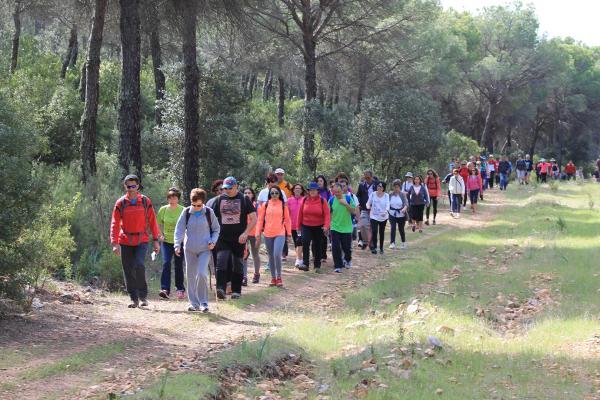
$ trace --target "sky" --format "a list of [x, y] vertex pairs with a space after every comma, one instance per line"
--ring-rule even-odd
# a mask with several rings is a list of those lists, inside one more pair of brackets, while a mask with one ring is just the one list
[[[600, 46], [600, 0], [523, 0], [523, 4], [534, 4], [540, 25], [539, 34], [547, 33], [548, 37], [565, 37], [569, 36], [590, 46]], [[441, 0], [442, 5], [445, 9], [451, 7], [457, 10], [474, 12], [486, 6], [501, 5], [512, 3], [512, 1], [504, 0]]]

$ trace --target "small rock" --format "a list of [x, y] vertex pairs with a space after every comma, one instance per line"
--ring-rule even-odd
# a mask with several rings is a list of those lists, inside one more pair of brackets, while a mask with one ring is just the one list
[[380, 301], [380, 303], [384, 305], [388, 305], [393, 303], [394, 299], [392, 298], [387, 298]]
[[37, 298], [34, 298], [31, 304], [32, 307], [36, 309], [40, 309], [40, 308], [44, 307], [44, 303], [42, 303], [40, 299], [36, 297]]
[[443, 389], [439, 388], [437, 389], [436, 389], [435, 393], [438, 395], [442, 395], [443, 393]]
[[413, 314], [418, 312], [419, 310], [419, 305], [417, 304], [409, 304], [411, 305], [407, 306], [406, 311], [409, 314]]
[[436, 332], [453, 336], [455, 332], [456, 331], [452, 328], [444, 325], [441, 325], [436, 328]]
[[433, 349], [429, 348], [424, 351], [424, 355], [427, 357], [431, 357], [430, 358], [435, 356], [435, 351]]
[[496, 247], [492, 247], [487, 251], [491, 254], [493, 254], [497, 252], [497, 248]]
[[363, 368], [362, 371], [364, 372], [373, 373], [377, 371], [376, 367], [366, 367], [368, 368]]
[[443, 348], [443, 344], [439, 339], [434, 336], [428, 336], [428, 343], [436, 348]]

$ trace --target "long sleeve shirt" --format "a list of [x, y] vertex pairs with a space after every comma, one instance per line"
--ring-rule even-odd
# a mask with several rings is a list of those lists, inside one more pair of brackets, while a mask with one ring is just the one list
[[389, 216], [390, 204], [389, 194], [384, 192], [382, 196], [379, 196], [377, 192], [373, 192], [369, 197], [366, 206], [370, 211], [370, 219], [382, 222], [387, 220]]
[[448, 188], [451, 194], [460, 194], [460, 195], [464, 194], [465, 190], [465, 184], [463, 178], [459, 175], [455, 175], [450, 178]]
[[291, 229], [296, 230], [300, 229], [298, 222], [298, 215], [300, 207], [304, 200], [304, 197], [298, 197], [298, 198], [294, 196], [289, 198], [287, 204], [289, 208], [289, 211], [291, 219]]
[[126, 195], [117, 200], [113, 209], [110, 230], [110, 236], [111, 244], [116, 245], [136, 246], [142, 243], [148, 243], [150, 238], [149, 231], [156, 241], [160, 235], [160, 231], [157, 222], [156, 216], [150, 199], [138, 193], [137, 198], [130, 200]]
[[280, 200], [271, 199], [266, 203], [261, 204], [258, 211], [256, 230], [256, 236], [258, 236], [262, 233], [266, 237], [270, 238], [280, 236], [291, 235], [291, 220], [288, 206]]
[[466, 183], [467, 191], [480, 190], [482, 189], [482, 181], [480, 175], [469, 175], [469, 176]]
[[[204, 206], [199, 212], [190, 207], [183, 210], [177, 222], [174, 235], [174, 248], [180, 248], [183, 246], [183, 249], [197, 253], [208, 250], [208, 245], [211, 243], [216, 244], [218, 240], [220, 232], [220, 226], [217, 218], [211, 208]], [[207, 213], [210, 213], [210, 225], [209, 227]], [[189, 217], [185, 216], [189, 213]]]
[[307, 196], [304, 201], [299, 210], [298, 217], [298, 227], [304, 226], [313, 227], [322, 226], [329, 230], [331, 221], [330, 209], [327, 201], [324, 200], [320, 197], [314, 197]]

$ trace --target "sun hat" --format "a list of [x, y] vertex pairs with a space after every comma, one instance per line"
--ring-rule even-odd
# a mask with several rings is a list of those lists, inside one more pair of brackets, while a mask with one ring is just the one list
[[310, 182], [308, 186], [307, 190], [318, 190], [319, 188], [318, 184], [317, 183], [313, 181], [314, 182]]
[[285, 172], [282, 168], [278, 168], [273, 172], [276, 174], [285, 174]]
[[413, 178], [413, 176], [412, 172], [408, 172], [405, 174], [405, 178], [408, 177]]

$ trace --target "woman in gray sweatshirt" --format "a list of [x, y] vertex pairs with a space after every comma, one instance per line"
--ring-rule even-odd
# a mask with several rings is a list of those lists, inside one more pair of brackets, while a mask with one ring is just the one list
[[205, 190], [196, 188], [191, 191], [190, 196], [192, 205], [184, 209], [180, 216], [176, 225], [174, 237], [174, 245], [176, 254], [180, 255], [182, 247], [185, 255], [188, 296], [190, 303], [187, 311], [195, 311], [208, 312], [208, 271], [211, 252], [214, 248], [220, 234], [220, 226], [213, 210], [204, 204], [207, 196]]

